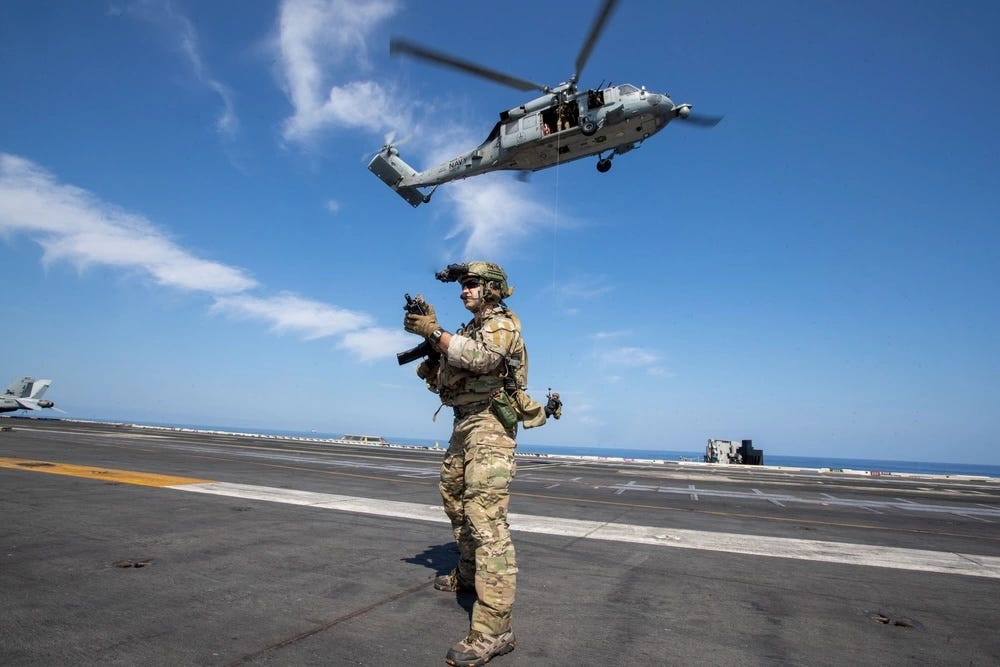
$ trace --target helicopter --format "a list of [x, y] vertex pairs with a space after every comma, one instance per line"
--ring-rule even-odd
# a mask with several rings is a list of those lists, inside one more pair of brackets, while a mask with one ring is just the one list
[[[442, 184], [499, 170], [516, 170], [525, 174], [590, 156], [597, 156], [597, 171], [604, 173], [610, 170], [613, 158], [633, 150], [676, 118], [699, 127], [714, 127], [723, 117], [692, 115], [692, 104], [675, 104], [667, 93], [656, 93], [627, 83], [584, 90], [578, 90], [577, 82], [592, 50], [619, 0], [604, 0], [576, 59], [574, 73], [568, 80], [555, 86], [543, 85], [509, 75], [404, 39], [390, 39], [390, 54], [409, 56], [435, 64], [449, 67], [523, 91], [540, 90], [544, 95], [499, 113], [500, 118], [487, 137], [478, 147], [419, 173], [404, 161], [389, 136], [367, 167], [413, 207], [429, 202], [433, 193]], [[432, 188], [425, 194], [420, 188]]]

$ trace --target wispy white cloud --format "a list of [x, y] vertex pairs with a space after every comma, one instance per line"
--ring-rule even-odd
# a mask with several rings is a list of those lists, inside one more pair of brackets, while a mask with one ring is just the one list
[[287, 140], [299, 143], [309, 142], [316, 134], [332, 128], [358, 128], [376, 132], [408, 126], [406, 117], [392, 92], [376, 81], [362, 79], [340, 83], [334, 82], [336, 74], [370, 70], [367, 41], [371, 30], [397, 11], [396, 3], [389, 0], [370, 0], [366, 2], [353, 2], [349, 0], [284, 0], [279, 8], [277, 46], [282, 81], [293, 107], [293, 115], [284, 122], [283, 136]]
[[211, 310], [243, 318], [255, 319], [269, 323], [275, 332], [299, 334], [306, 340], [311, 340], [345, 333], [371, 326], [372, 320], [369, 315], [343, 309], [327, 304], [307, 299], [287, 292], [272, 297], [260, 297], [249, 295], [224, 296], [217, 298]]
[[223, 108], [216, 120], [216, 130], [228, 139], [236, 135], [240, 126], [230, 88], [212, 75], [202, 56], [197, 32], [191, 21], [169, 0], [136, 0], [113, 9], [114, 13], [132, 15], [154, 24], [167, 33], [190, 66], [197, 81], [211, 90], [220, 98]]
[[81, 269], [93, 266], [107, 266], [147, 274], [159, 285], [185, 290], [206, 292], [216, 296], [211, 312], [266, 323], [275, 333], [296, 335], [306, 340], [341, 337], [336, 345], [363, 361], [384, 358], [413, 344], [414, 336], [374, 326], [374, 318], [367, 314], [283, 292], [274, 296], [257, 296], [246, 292], [260, 286], [245, 270], [198, 257], [176, 244], [146, 219], [104, 202], [85, 190], [60, 183], [48, 172], [31, 161], [15, 155], [0, 153], [0, 237], [26, 234], [43, 247], [43, 261], [48, 264], [65, 260]]
[[[673, 374], [662, 366], [663, 357], [660, 353], [652, 349], [635, 346], [621, 345], [608, 348], [603, 347], [595, 353], [599, 365], [610, 374], [604, 380], [610, 382], [617, 382], [624, 379], [624, 373], [633, 370], [640, 370], [647, 375], [654, 377], [673, 377]], [[599, 341], [607, 341], [618, 337], [618, 333], [595, 334], [594, 338]]]
[[558, 288], [558, 297], [570, 301], [589, 301], [610, 293], [614, 288], [609, 284], [606, 276], [600, 275], [584, 276], [570, 277], [559, 281]]
[[[615, 289], [608, 283], [606, 275], [580, 275], [576, 276], [558, 275], [551, 286], [546, 289], [552, 303], [564, 314], [574, 316], [587, 312], [586, 304], [590, 304], [609, 293]], [[607, 334], [599, 333], [593, 336], [597, 338]]]
[[[403, 106], [397, 89], [382, 76], [379, 81], [358, 76], [371, 70], [369, 41], [374, 30], [398, 11], [397, 4], [390, 0], [351, 2], [347, 0], [283, 0], [279, 10], [276, 45], [282, 82], [294, 110], [284, 123], [283, 138], [301, 145], [311, 145], [319, 134], [339, 129], [364, 130], [375, 136], [403, 131], [426, 149], [427, 164], [433, 165], [466, 151], [481, 142], [486, 133], [436, 119], [433, 136], [421, 136], [418, 114], [432, 108], [435, 103], [410, 97]], [[453, 252], [462, 257], [482, 256], [502, 260], [504, 255], [553, 219], [550, 207], [531, 196], [531, 190], [506, 173], [446, 184], [437, 199], [453, 209], [457, 220], [445, 238], [459, 240], [462, 246]], [[412, 158], [408, 160], [417, 170], [423, 167], [420, 161]]]
[[448, 195], [456, 210], [457, 220], [447, 238], [453, 238], [464, 235], [465, 241], [461, 256], [466, 258], [479, 257], [489, 257], [501, 262], [507, 252], [513, 251], [516, 243], [530, 236], [551, 219], [551, 213], [547, 207], [517, 192], [518, 183], [499, 175], [493, 176], [485, 175], [476, 178], [475, 182], [463, 181], [448, 185]]
[[659, 354], [645, 348], [629, 346], [624, 346], [605, 351], [601, 355], [604, 362], [626, 367], [646, 367], [659, 362], [661, 358]]
[[591, 337], [598, 341], [603, 340], [619, 338], [623, 336], [631, 335], [629, 331], [621, 330], [615, 331], [601, 331], [593, 333]]
[[571, 399], [566, 409], [571, 409], [574, 421], [584, 426], [592, 428], [604, 426], [606, 422], [600, 417], [601, 411], [593, 404], [585, 400], [578, 402], [573, 402]]
[[50, 173], [29, 160], [11, 154], [0, 154], [0, 233], [24, 232], [29, 235], [44, 248], [44, 263], [68, 261], [82, 270], [96, 264], [143, 271], [163, 286], [221, 294], [240, 292], [254, 287], [258, 284], [245, 270], [195, 256], [175, 243], [143, 217], [104, 202], [83, 189], [58, 183]]
[[390, 329], [379, 327], [374, 327], [347, 333], [340, 340], [339, 347], [349, 350], [361, 361], [373, 361], [383, 359], [393, 354], [411, 348], [422, 340], [397, 329]]

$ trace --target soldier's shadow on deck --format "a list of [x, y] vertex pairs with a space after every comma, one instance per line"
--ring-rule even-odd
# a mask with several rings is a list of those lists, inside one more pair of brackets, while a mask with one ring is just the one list
[[[447, 574], [457, 567], [460, 555], [457, 545], [453, 542], [444, 544], [429, 546], [421, 552], [409, 558], [400, 559], [405, 562], [424, 566], [435, 571], [435, 576]], [[459, 605], [468, 612], [471, 618], [472, 609], [476, 598], [476, 592], [460, 591], [453, 594]], [[442, 595], [449, 595], [444, 591], [435, 591]]]

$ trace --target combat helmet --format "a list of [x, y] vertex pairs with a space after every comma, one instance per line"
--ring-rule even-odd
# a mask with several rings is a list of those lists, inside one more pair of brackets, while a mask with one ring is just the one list
[[468, 278], [479, 278], [483, 287], [483, 296], [486, 301], [496, 302], [509, 297], [513, 294], [514, 288], [509, 286], [506, 273], [500, 265], [492, 262], [480, 261], [474, 261], [463, 264], [452, 264], [436, 274], [437, 278], [443, 282], [464, 281]]

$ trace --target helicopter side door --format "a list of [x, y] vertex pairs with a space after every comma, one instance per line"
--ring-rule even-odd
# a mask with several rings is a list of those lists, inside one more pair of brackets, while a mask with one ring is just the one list
[[500, 144], [502, 148], [507, 149], [513, 148], [539, 139], [543, 136], [540, 118], [540, 113], [536, 112], [509, 121], [503, 124], [500, 136]]
[[583, 126], [595, 127], [599, 129], [618, 122], [621, 110], [619, 91], [617, 87], [612, 86], [607, 88], [587, 91], [579, 96], [581, 115]]
[[619, 101], [619, 92], [617, 87], [609, 87], [601, 90], [590, 90], [587, 94], [587, 108], [589, 112], [604, 107], [611, 107]]

